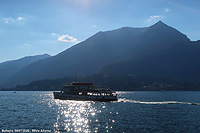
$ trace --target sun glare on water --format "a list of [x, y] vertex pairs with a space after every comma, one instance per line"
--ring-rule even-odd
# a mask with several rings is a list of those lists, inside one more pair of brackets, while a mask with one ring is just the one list
[[[59, 108], [58, 110], [57, 121], [54, 125], [54, 127], [57, 129], [56, 132], [68, 131], [67, 132], [71, 131], [80, 132], [84, 131], [85, 132], [89, 132], [89, 121], [88, 117], [90, 116], [94, 116], [95, 114], [96, 109], [95, 108], [91, 106], [92, 102], [74, 101], [65, 101], [57, 100], [56, 103], [57, 104]], [[60, 127], [60, 126], [64, 127], [63, 129], [61, 128]]]

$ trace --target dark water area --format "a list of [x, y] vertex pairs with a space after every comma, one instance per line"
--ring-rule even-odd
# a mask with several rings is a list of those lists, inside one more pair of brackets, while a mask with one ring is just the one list
[[7, 132], [5, 131], [16, 132], [18, 131], [23, 132], [34, 132], [38, 131], [43, 132], [115, 132], [157, 132], [200, 132], [200, 92], [192, 92], [188, 91], [184, 92], [169, 91], [155, 92], [157, 91], [145, 92], [118, 92], [118, 96], [119, 100], [115, 102], [103, 102], [81, 101], [74, 101], [53, 99], [53, 95], [52, 92], [25, 92], [21, 91], [15, 93], [11, 92], [6, 92], [0, 91], [0, 132]]

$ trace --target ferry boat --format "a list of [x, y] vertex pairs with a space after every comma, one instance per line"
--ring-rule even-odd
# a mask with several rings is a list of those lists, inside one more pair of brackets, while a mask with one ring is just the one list
[[56, 99], [69, 100], [73, 100], [90, 101], [116, 101], [117, 99], [117, 95], [115, 91], [108, 89], [102, 88], [98, 88], [98, 87], [93, 85], [93, 83], [79, 82], [73, 82], [62, 86], [62, 88], [60, 92], [53, 92], [55, 100]]

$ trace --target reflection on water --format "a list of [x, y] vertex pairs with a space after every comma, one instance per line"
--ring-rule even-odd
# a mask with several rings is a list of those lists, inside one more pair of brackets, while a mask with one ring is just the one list
[[54, 123], [55, 132], [97, 132], [101, 131], [108, 132], [110, 128], [111, 129], [114, 128], [108, 124], [111, 123], [115, 123], [114, 117], [110, 118], [109, 116], [105, 116], [106, 118], [99, 117], [101, 113], [106, 113], [107, 115], [114, 116], [109, 114], [113, 114], [116, 115], [119, 113], [114, 113], [114, 111], [110, 111], [109, 113], [106, 107], [106, 104], [112, 104], [110, 103], [101, 102], [83, 101], [63, 100], [53, 99], [53, 104], [57, 105], [57, 109], [53, 108], [57, 111], [57, 120], [55, 124]]
[[114, 126], [115, 126], [116, 120], [115, 121], [117, 114], [118, 116], [118, 112], [113, 108], [114, 106], [113, 102], [102, 102], [84, 101], [64, 100], [54, 99], [52, 94], [45, 94], [38, 96], [37, 94], [37, 99], [34, 100], [40, 104], [44, 104], [48, 105], [48, 107], [52, 109], [52, 116], [48, 116], [50, 117], [54, 117], [55, 122], [53, 125], [53, 131], [56, 132], [105, 132], [112, 131]]
[[77, 101], [55, 100], [57, 105], [58, 105], [58, 110], [57, 121], [54, 125], [55, 129], [56, 132], [65, 131], [70, 132], [68, 131], [83, 132], [89, 132], [89, 126], [88, 121], [89, 123], [88, 117], [90, 116], [94, 116], [96, 111], [96, 110], [92, 105], [91, 107], [92, 102]]

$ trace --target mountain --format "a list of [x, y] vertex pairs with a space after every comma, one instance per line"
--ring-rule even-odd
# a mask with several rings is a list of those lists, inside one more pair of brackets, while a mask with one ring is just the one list
[[36, 61], [37, 61], [50, 57], [50, 55], [46, 54], [42, 54], [44, 55], [29, 56], [16, 60], [8, 61], [1, 63], [0, 64], [0, 84], [6, 81], [7, 80], [19, 71], [26, 66], [27, 66]]
[[110, 65], [103, 68], [100, 73], [105, 74], [129, 74], [152, 75], [162, 77], [177, 79], [182, 79], [199, 83], [200, 79], [200, 70], [199, 72], [200, 64], [199, 60], [200, 58], [200, 42], [198, 41], [194, 42], [190, 41], [191, 42], [179, 43], [175, 44], [169, 48], [148, 56], [146, 56], [140, 59], [133, 59], [120, 62], [113, 64]]
[[[50, 79], [59, 78], [72, 75], [77, 72], [79, 76], [85, 76], [97, 73], [107, 66], [125, 61], [134, 60], [138, 60], [154, 55], [158, 54], [165, 50], [169, 49], [179, 42], [184, 44], [191, 41], [184, 34], [160, 21], [159, 22], [149, 27], [139, 28], [125, 27], [111, 31], [99, 32], [91, 37], [80, 43], [75, 45], [59, 54], [55, 56], [39, 61], [33, 63], [25, 67], [18, 72], [3, 85], [5, 86], [21, 84], [26, 84], [30, 82], [35, 80]], [[119, 71], [124, 71], [123, 69]]]

